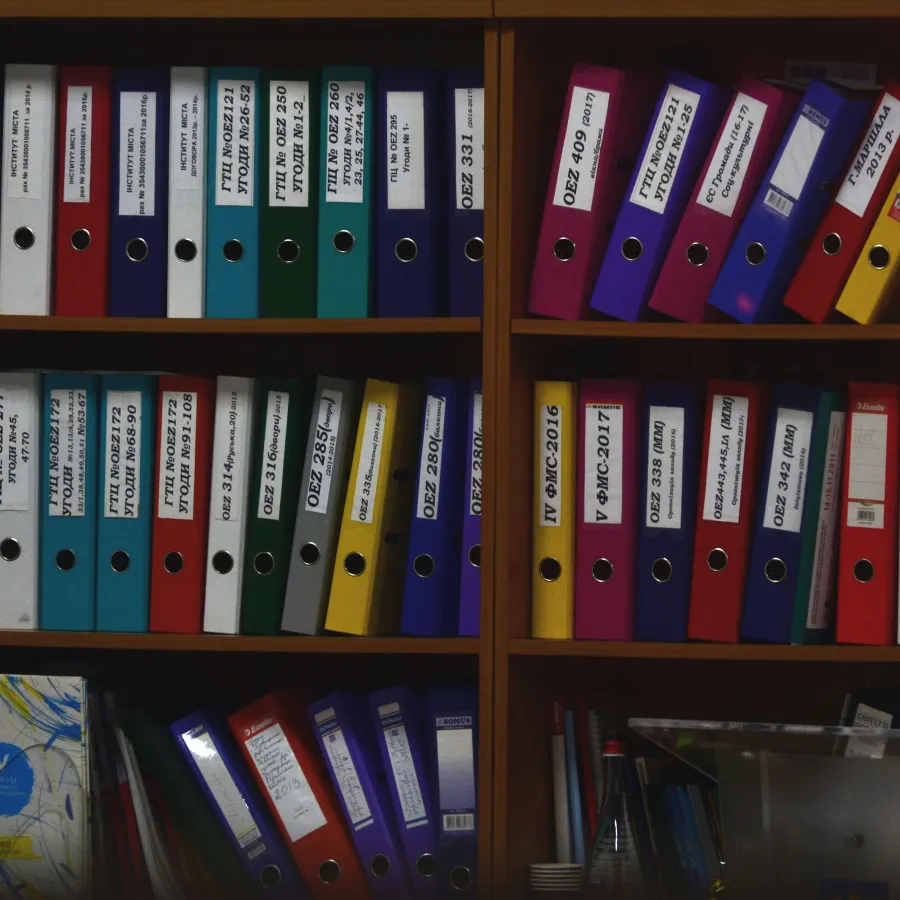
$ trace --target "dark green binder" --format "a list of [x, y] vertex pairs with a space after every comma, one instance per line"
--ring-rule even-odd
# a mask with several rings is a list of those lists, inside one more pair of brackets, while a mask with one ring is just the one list
[[263, 70], [261, 102], [262, 189], [260, 223], [260, 317], [316, 317], [318, 175], [319, 163], [319, 72], [312, 70], [279, 70]]

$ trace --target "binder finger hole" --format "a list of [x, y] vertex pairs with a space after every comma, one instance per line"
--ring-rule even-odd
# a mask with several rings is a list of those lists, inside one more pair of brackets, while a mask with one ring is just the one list
[[870, 264], [874, 269], [879, 270], [886, 268], [890, 262], [890, 252], [882, 245], [876, 245], [869, 250], [868, 259]]
[[64, 549], [57, 552], [55, 560], [57, 568], [62, 571], [70, 571], [75, 567], [76, 561], [76, 554], [70, 549]]
[[320, 550], [314, 543], [308, 542], [301, 547], [299, 553], [300, 560], [304, 565], [313, 566], [319, 562], [320, 558]]
[[134, 238], [127, 242], [125, 250], [127, 258], [131, 261], [136, 262], [141, 262], [145, 260], [149, 252], [149, 248], [147, 242], [141, 238]]
[[787, 574], [787, 567], [783, 560], [776, 558], [772, 558], [765, 564], [764, 573], [767, 580], [772, 583], [779, 583], [784, 580]]
[[658, 558], [651, 564], [651, 575], [656, 582], [661, 583], [666, 583], [672, 578], [672, 564], [667, 558]]
[[278, 245], [277, 252], [278, 258], [283, 262], [287, 264], [295, 262], [299, 257], [299, 246], [296, 241], [289, 239], [285, 239]]
[[34, 246], [35, 240], [35, 235], [31, 228], [23, 226], [16, 229], [13, 236], [15, 245], [18, 249], [27, 250]]
[[91, 242], [91, 234], [85, 229], [78, 229], [71, 234], [71, 244], [74, 249], [78, 251], [83, 251], [87, 250]]
[[481, 562], [481, 544], [476, 544], [471, 546], [468, 552], [468, 561], [473, 567], [480, 568]]
[[541, 560], [539, 564], [538, 569], [541, 578], [546, 581], [552, 583], [559, 579], [561, 572], [561, 565], [557, 559], [549, 557]]
[[212, 565], [213, 569], [217, 574], [226, 575], [232, 571], [234, 564], [232, 555], [228, 551], [220, 550], [215, 553], [212, 558]]
[[354, 577], [360, 576], [365, 572], [366, 566], [365, 558], [360, 553], [352, 552], [345, 557], [344, 564], [344, 568], [347, 573]]
[[336, 251], [343, 254], [351, 252], [355, 245], [355, 237], [350, 231], [344, 230], [340, 230], [334, 236], [333, 241], [333, 245]]
[[323, 883], [330, 884], [335, 883], [341, 875], [341, 869], [338, 863], [334, 860], [327, 860], [319, 866], [318, 874], [320, 879]]
[[854, 564], [853, 573], [855, 580], [861, 583], [868, 583], [874, 576], [874, 565], [869, 559], [860, 559]]
[[464, 249], [464, 254], [467, 260], [477, 263], [483, 261], [484, 251], [484, 242], [482, 238], [478, 237], [467, 239]]
[[253, 562], [254, 569], [258, 575], [265, 576], [271, 574], [274, 568], [274, 558], [272, 554], [266, 550], [255, 555]]
[[18, 559], [21, 554], [21, 548], [18, 541], [12, 538], [7, 538], [0, 541], [0, 557], [5, 561], [14, 561]]
[[642, 255], [643, 249], [641, 241], [633, 236], [625, 240], [622, 245], [622, 254], [624, 258], [630, 261], [636, 261]]
[[694, 266], [699, 267], [705, 265], [709, 258], [709, 251], [707, 246], [698, 242], [690, 244], [686, 252], [687, 260]]
[[719, 548], [715, 548], [708, 553], [707, 560], [708, 567], [714, 572], [721, 572], [726, 568], [728, 560], [727, 552]]
[[185, 262], [191, 262], [197, 257], [197, 248], [195, 242], [186, 238], [182, 238], [176, 242], [174, 250], [176, 258], [180, 261]]
[[564, 262], [570, 260], [574, 257], [576, 248], [575, 244], [571, 239], [563, 237], [558, 239], [554, 244], [553, 251], [555, 257], [559, 260]]
[[411, 262], [417, 257], [417, 246], [414, 240], [410, 238], [402, 238], [395, 246], [395, 255], [400, 262], [407, 263]]
[[417, 858], [415, 865], [417, 872], [424, 877], [432, 877], [436, 871], [436, 862], [435, 857], [431, 854], [423, 854]]
[[435, 568], [435, 564], [433, 558], [427, 554], [420, 554], [413, 560], [413, 569], [416, 575], [422, 578], [427, 578], [434, 574]]
[[229, 239], [223, 246], [223, 255], [227, 261], [236, 263], [242, 259], [244, 252], [243, 244], [238, 239]]
[[177, 574], [183, 569], [183, 557], [178, 551], [169, 551], [164, 558], [164, 569], [170, 574]]
[[385, 854], [376, 854], [371, 860], [370, 865], [370, 869], [373, 875], [379, 878], [384, 877], [390, 872], [390, 860]]
[[604, 583], [610, 580], [613, 574], [613, 565], [608, 559], [602, 558], [594, 561], [592, 567], [592, 576], [596, 582]]
[[824, 238], [822, 244], [823, 251], [829, 256], [833, 256], [838, 254], [841, 248], [841, 237], [836, 233], [829, 233]]
[[472, 886], [472, 876], [470, 870], [464, 866], [457, 866], [452, 869], [450, 876], [450, 882], [455, 891], [466, 891]]
[[125, 551], [120, 550], [114, 552], [110, 558], [110, 565], [113, 571], [120, 574], [126, 572], [130, 565], [130, 555]]
[[263, 887], [269, 889], [276, 887], [282, 882], [282, 876], [279, 866], [270, 864], [263, 867], [260, 873], [260, 882]]
[[746, 248], [745, 255], [748, 263], [753, 266], [758, 266], [762, 264], [765, 258], [766, 252], [764, 246], [758, 242], [753, 242]]

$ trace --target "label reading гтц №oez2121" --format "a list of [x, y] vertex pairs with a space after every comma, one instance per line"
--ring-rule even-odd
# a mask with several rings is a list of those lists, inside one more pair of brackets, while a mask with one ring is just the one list
[[156, 138], [156, 92], [135, 92], [123, 91], [120, 96], [119, 159], [119, 190], [118, 209], [119, 215], [136, 216], [153, 216], [155, 212]]
[[703, 512], [703, 519], [734, 523], [739, 523], [743, 473], [745, 464], [748, 417], [750, 399], [746, 397], [717, 394], [713, 397]]
[[648, 413], [649, 423], [648, 434], [647, 479], [645, 521], [647, 528], [680, 529], [682, 518], [684, 411], [684, 407], [650, 406]]
[[221, 79], [218, 83], [217, 112], [215, 205], [220, 206], [252, 207], [254, 202], [255, 122], [256, 84], [254, 80], [237, 80]]
[[63, 180], [63, 201], [67, 203], [89, 203], [91, 188], [92, 114], [93, 86], [69, 86], [67, 90], [66, 103], [66, 133], [62, 137], [65, 143], [65, 152]]
[[386, 138], [385, 159], [388, 209], [425, 210], [425, 142], [424, 93], [387, 91], [385, 104], [386, 128]]
[[604, 135], [609, 102], [609, 93], [575, 86], [573, 88], [562, 153], [560, 160], [553, 201], [554, 205], [586, 211], [591, 211], [595, 189], [599, 156]]
[[363, 203], [365, 139], [365, 98], [366, 86], [363, 81], [334, 81], [328, 83], [326, 104], [327, 126], [327, 144], [324, 176], [326, 180], [326, 202]]
[[16, 76], [9, 67], [7, 71], [6, 100], [7, 108], [4, 112], [4, 132], [8, 185], [7, 193], [10, 198], [39, 200], [47, 193], [52, 192], [52, 185], [42, 184], [44, 155], [55, 152], [50, 142], [53, 131], [50, 84], [44, 78], [29, 80]]
[[813, 420], [813, 412], [780, 407], [777, 411], [772, 457], [765, 501], [763, 527], [787, 532], [800, 533], [808, 472]]
[[341, 415], [343, 395], [341, 391], [326, 389], [320, 395], [308, 482], [306, 489], [305, 511], [323, 514], [327, 513], [334, 468]]
[[483, 458], [482, 419], [482, 392], [474, 392], [473, 399], [473, 417], [470, 456], [471, 463], [470, 470], [470, 488], [469, 515], [480, 516], [482, 511], [482, 480]]
[[669, 83], [643, 158], [640, 164], [630, 198], [631, 202], [659, 214], [664, 213], [700, 102], [700, 94]]
[[367, 405], [363, 437], [350, 520], [367, 524], [372, 524], [375, 514], [380, 462], [387, 416], [387, 404], [369, 401]]
[[438, 518], [442, 457], [446, 423], [446, 398], [432, 395], [427, 396], [418, 479], [417, 518], [432, 520]]
[[206, 138], [206, 103], [205, 70], [201, 68], [178, 67], [172, 71], [172, 92], [170, 104], [170, 171], [172, 175], [172, 186], [177, 191], [200, 191], [203, 187]]
[[314, 718], [327, 759], [344, 802], [352, 829], [355, 833], [375, 822], [373, 817], [350, 750], [334, 709], [330, 707], [315, 713]]
[[540, 441], [538, 451], [541, 459], [540, 526], [559, 527], [561, 523], [562, 479], [562, 431], [563, 409], [560, 405], [541, 405], [541, 422]]
[[87, 394], [85, 389], [51, 389], [50, 397], [48, 492], [49, 516], [80, 517], [85, 515], [86, 483], [86, 466]]
[[106, 394], [106, 432], [103, 516], [109, 518], [122, 518], [137, 519], [140, 514], [142, 404], [142, 391], [129, 391], [109, 390]]
[[259, 477], [259, 495], [257, 517], [261, 519], [279, 520], [284, 467], [285, 443], [287, 436], [290, 394], [282, 391], [268, 391], [264, 439]]
[[162, 399], [162, 419], [160, 432], [158, 497], [157, 517], [168, 519], [192, 520], [194, 509], [194, 485], [196, 450], [196, 424], [197, 392], [164, 391]]
[[247, 390], [218, 390], [216, 397], [214, 448], [211, 507], [216, 520], [242, 522], [244, 494], [242, 488], [242, 473], [246, 473], [249, 462], [247, 458], [247, 431], [250, 426], [251, 408], [251, 391]]
[[309, 201], [309, 81], [271, 81], [269, 87], [269, 126], [268, 201], [270, 207], [309, 207]]
[[4, 426], [0, 430], [0, 511], [27, 511], [29, 507], [30, 491], [30, 479], [37, 476], [32, 465], [35, 405], [29, 388], [18, 384], [7, 384], [0, 387], [0, 422]]
[[622, 524], [623, 419], [623, 405], [619, 404], [587, 403], [584, 407], [584, 506], [583, 521], [587, 524]]
[[798, 118], [770, 181], [769, 186], [764, 202], [766, 206], [786, 218], [790, 216], [795, 202], [800, 197], [828, 125], [829, 119], [807, 103]]
[[455, 98], [456, 166], [456, 209], [461, 210], [483, 210], [484, 206], [484, 88], [459, 88], [454, 90]]

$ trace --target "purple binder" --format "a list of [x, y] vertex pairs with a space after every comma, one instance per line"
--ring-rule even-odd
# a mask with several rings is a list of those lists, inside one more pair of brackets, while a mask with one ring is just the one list
[[670, 71], [659, 100], [613, 231], [590, 302], [592, 309], [626, 321], [638, 321], [645, 309], [666, 254], [723, 115], [729, 94], [716, 85], [677, 71]]
[[464, 501], [463, 532], [461, 559], [459, 626], [459, 636], [480, 636], [481, 560], [481, 523], [483, 492], [482, 384], [479, 377], [470, 380], [468, 404], [466, 494]]

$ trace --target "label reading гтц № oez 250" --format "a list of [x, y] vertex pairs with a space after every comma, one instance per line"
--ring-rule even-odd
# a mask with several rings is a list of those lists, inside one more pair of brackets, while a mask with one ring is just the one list
[[194, 509], [194, 485], [196, 450], [196, 424], [197, 392], [164, 391], [162, 399], [162, 418], [159, 445], [159, 473], [157, 517], [168, 519], [192, 520]]
[[216, 396], [214, 448], [211, 507], [216, 520], [242, 522], [244, 497], [242, 473], [246, 473], [249, 462], [247, 458], [247, 432], [252, 414], [250, 390], [223, 390], [219, 389]]
[[284, 467], [285, 442], [287, 437], [290, 395], [282, 391], [268, 391], [264, 440], [259, 477], [259, 495], [257, 517], [261, 519], [279, 520]]
[[813, 412], [781, 407], [777, 411], [772, 457], [765, 501], [763, 527], [787, 532], [800, 533], [808, 472], [813, 420]]
[[80, 517], [85, 515], [86, 486], [87, 412], [87, 394], [85, 389], [52, 389], [50, 393], [48, 489], [49, 516]]
[[553, 200], [554, 205], [586, 211], [591, 211], [595, 189], [599, 156], [604, 135], [609, 102], [609, 93], [575, 86], [573, 91]]
[[373, 817], [350, 750], [334, 709], [329, 707], [314, 714], [314, 718], [327, 759], [344, 802], [352, 829], [355, 833], [375, 822]]
[[366, 86], [363, 81], [334, 81], [328, 83], [326, 103], [327, 127], [327, 144], [324, 176], [326, 180], [326, 202], [362, 203], [364, 182], [365, 128], [365, 98]]
[[172, 185], [176, 191], [199, 191], [203, 188], [206, 141], [206, 103], [205, 70], [201, 68], [178, 67], [172, 71], [172, 92], [170, 104], [170, 171], [172, 175]]
[[256, 84], [254, 80], [238, 80], [220, 79], [217, 89], [216, 179], [215, 204], [219, 206], [252, 207], [254, 202], [255, 120]]
[[27, 511], [29, 507], [30, 489], [30, 479], [37, 476], [32, 464], [34, 427], [33, 417], [35, 410], [30, 390], [21, 384], [7, 384], [0, 387], [0, 438], [0, 511]]
[[92, 113], [93, 87], [89, 86], [69, 86], [67, 90], [66, 103], [66, 133], [61, 137], [65, 142], [65, 151], [63, 181], [63, 201], [67, 203], [89, 203], [91, 189]]
[[745, 462], [748, 417], [750, 399], [746, 397], [717, 394], [713, 397], [703, 512], [703, 519], [734, 523], [739, 523], [743, 473]]
[[470, 457], [471, 462], [470, 471], [470, 486], [469, 515], [480, 516], [482, 511], [482, 480], [483, 458], [482, 419], [482, 392], [474, 392], [473, 399], [473, 418]]
[[4, 112], [4, 132], [8, 185], [7, 193], [10, 198], [38, 200], [52, 191], [52, 185], [42, 184], [44, 155], [55, 152], [50, 142], [53, 131], [50, 84], [44, 77], [31, 80], [22, 78], [14, 73], [14, 67], [7, 67], [6, 108]]
[[371, 525], [375, 514], [380, 462], [387, 416], [387, 404], [370, 401], [367, 405], [365, 423], [351, 515], [351, 520]]
[[645, 521], [647, 527], [673, 529], [681, 529], [682, 514], [684, 419], [684, 407], [650, 406], [648, 413], [649, 423], [648, 434], [647, 479]]
[[542, 405], [541, 410], [541, 424], [540, 439], [538, 451], [541, 459], [540, 526], [559, 527], [561, 523], [562, 481], [562, 430], [563, 408], [558, 405]]
[[388, 209], [425, 210], [425, 142], [424, 93], [387, 91], [385, 104], [386, 128], [386, 138], [385, 159]]
[[432, 395], [427, 396], [418, 479], [417, 518], [433, 520], [438, 518], [442, 457], [446, 423], [446, 398]]
[[461, 210], [483, 210], [484, 206], [484, 88], [461, 88], [455, 90], [456, 172], [456, 209]]
[[136, 216], [153, 216], [155, 212], [156, 138], [156, 92], [122, 92], [120, 96], [119, 161], [119, 215]]
[[769, 186], [764, 202], [766, 206], [786, 218], [790, 216], [794, 205], [801, 194], [830, 120], [807, 103], [798, 118], [770, 181]]
[[103, 515], [108, 518], [120, 518], [137, 519], [140, 514], [142, 404], [142, 391], [129, 391], [109, 390], [106, 394], [106, 432]]
[[269, 128], [268, 201], [270, 207], [309, 207], [309, 201], [309, 81], [271, 81], [269, 88]]
[[584, 407], [584, 506], [583, 521], [587, 524], [622, 524], [623, 419], [623, 404], [586, 403]]
[[331, 485], [334, 474], [334, 467], [340, 423], [343, 395], [341, 391], [327, 389], [322, 392], [319, 401], [316, 429], [314, 436], [308, 483], [306, 489], [305, 511], [327, 514]]

